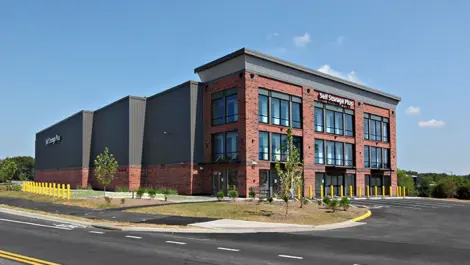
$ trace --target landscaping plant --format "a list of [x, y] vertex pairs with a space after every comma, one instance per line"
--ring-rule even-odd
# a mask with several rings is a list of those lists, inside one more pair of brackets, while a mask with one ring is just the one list
[[331, 201], [330, 197], [324, 197], [322, 201], [324, 205], [328, 206], [329, 205]]
[[125, 198], [121, 198], [121, 205], [124, 205], [126, 200]]
[[156, 197], [157, 192], [158, 191], [152, 188], [149, 188], [147, 192], [150, 198], [153, 199]]
[[108, 196], [105, 196], [104, 198], [107, 204], [110, 204], [112, 200], [112, 198]]
[[235, 200], [239, 195], [237, 190], [236, 189], [235, 184], [232, 188], [232, 189], [229, 190], [228, 195], [234, 202]]
[[340, 204], [340, 208], [341, 206], [345, 212], [346, 211], [348, 210], [350, 206], [350, 202], [349, 198], [345, 197], [343, 197], [340, 201], [339, 206]]
[[7, 182], [7, 190], [11, 190], [12, 189], [11, 182], [18, 168], [17, 169], [17, 164], [10, 158], [6, 158], [1, 162], [0, 167], [0, 179], [3, 179], [3, 181]]
[[334, 199], [330, 201], [328, 205], [332, 212], [333, 214], [337, 209], [338, 205], [338, 201]]
[[136, 197], [137, 199], [141, 199], [144, 195], [146, 193], [146, 189], [144, 188], [139, 188], [136, 192]]
[[113, 155], [109, 153], [109, 150], [106, 146], [104, 152], [98, 155], [94, 162], [95, 168], [94, 173], [99, 182], [103, 185], [104, 189], [104, 197], [106, 194], [106, 186], [110, 184], [114, 178], [114, 174], [115, 175], [119, 167], [119, 165]]
[[[283, 186], [284, 194], [284, 198], [287, 198], [286, 204], [286, 216], [288, 213], [288, 204], [289, 192], [293, 192], [293, 188], [299, 186], [303, 186], [302, 167], [302, 163], [300, 159], [300, 155], [299, 151], [295, 145], [293, 144], [292, 129], [290, 126], [287, 130], [287, 139], [286, 143], [282, 145], [280, 149], [276, 150], [284, 157], [286, 157], [285, 161], [280, 161], [280, 156], [276, 155], [276, 161], [275, 168]], [[302, 201], [300, 201], [300, 207], [302, 207]]]
[[322, 205], [322, 201], [321, 200], [317, 200], [317, 205], [320, 206]]
[[251, 200], [254, 200], [256, 195], [255, 191], [251, 188], [250, 187], [249, 196]]
[[117, 192], [129, 192], [129, 189], [126, 187], [116, 187], [115, 190]]
[[267, 199], [267, 201], [271, 204], [273, 201], [273, 199], [270, 195]]
[[216, 196], [219, 201], [221, 201], [224, 197], [224, 192], [222, 191], [220, 191], [216, 193]]
[[177, 194], [175, 190], [165, 188], [162, 191], [163, 196], [164, 194], [164, 200], [167, 201], [168, 197], [168, 195]]

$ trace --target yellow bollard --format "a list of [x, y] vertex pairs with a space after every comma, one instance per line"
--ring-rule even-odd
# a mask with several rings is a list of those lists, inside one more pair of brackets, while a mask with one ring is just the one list
[[343, 195], [343, 185], [340, 185], [340, 196], [342, 199]]
[[313, 192], [312, 185], [309, 185], [309, 197], [311, 201], [313, 198]]
[[382, 196], [385, 196], [385, 186], [382, 186]]
[[300, 185], [298, 185], [297, 196], [298, 194], [298, 199], [301, 200], [301, 192]]
[[41, 183], [43, 182], [39, 183], [39, 194], [42, 195], [43, 193], [43, 183]]
[[378, 191], [377, 186], [374, 186], [375, 197], [379, 196], [378, 195]]
[[66, 191], [65, 184], [62, 184], [62, 198], [65, 199], [66, 199]]
[[350, 186], [350, 190], [349, 188], [350, 195], [349, 193], [351, 199], [353, 196], [353, 189], [351, 184]]
[[70, 188], [70, 184], [67, 184], [67, 200], [70, 200], [71, 194]]
[[400, 188], [398, 185], [396, 188], [396, 196], [399, 197], [400, 195]]
[[45, 183], [41, 183], [41, 187], [42, 193], [40, 194], [45, 195]]
[[406, 188], [407, 187], [403, 186], [403, 197], [406, 197]]
[[330, 185], [330, 195], [333, 199], [334, 196], [333, 185]]
[[392, 187], [391, 185], [389, 189], [390, 193], [391, 194], [389, 194], [391, 198], [393, 196], [392, 192], [393, 194], [393, 191]]
[[320, 187], [320, 198], [323, 199], [324, 197], [324, 189], [322, 184]]
[[367, 185], [366, 196], [369, 197], [370, 197], [370, 190], [369, 185]]
[[358, 197], [362, 197], [362, 187], [358, 187]]
[[56, 197], [56, 183], [51, 184], [53, 185], [52, 192], [53, 190], [53, 195], [51, 196]]

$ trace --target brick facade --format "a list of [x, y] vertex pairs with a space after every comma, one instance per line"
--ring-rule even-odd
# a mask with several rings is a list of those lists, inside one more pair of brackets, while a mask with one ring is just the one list
[[88, 169], [75, 168], [73, 169], [69, 169], [35, 170], [35, 181], [40, 182], [52, 183], [63, 184], [70, 184], [72, 188], [86, 188], [88, 184], [84, 182], [84, 178], [88, 178]]

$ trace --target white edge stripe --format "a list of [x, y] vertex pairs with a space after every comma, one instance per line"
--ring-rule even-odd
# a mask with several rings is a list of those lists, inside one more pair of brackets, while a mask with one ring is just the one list
[[96, 231], [89, 231], [89, 233], [98, 234], [104, 234], [104, 232]]
[[286, 255], [279, 255], [277, 256], [286, 258], [297, 259], [303, 259], [303, 257], [294, 256]]
[[142, 237], [134, 236], [126, 235], [125, 237], [129, 238], [138, 239], [142, 239]]
[[16, 223], [29, 225], [41, 227], [53, 228], [56, 229], [65, 230], [69, 231], [73, 229], [62, 227], [53, 226], [38, 224], [34, 223], [26, 222], [19, 221], [6, 219], [0, 218], [0, 221], [2, 221]]
[[227, 248], [219, 247], [216, 249], [230, 251], [238, 252], [239, 250], [240, 249], [235, 249]]
[[175, 244], [184, 245], [187, 243], [183, 242], [171, 241], [165, 241], [166, 243]]

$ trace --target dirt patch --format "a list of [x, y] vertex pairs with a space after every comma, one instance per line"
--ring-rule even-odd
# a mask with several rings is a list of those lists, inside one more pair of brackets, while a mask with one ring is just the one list
[[[81, 200], [84, 204], [93, 205], [97, 205], [106, 204], [111, 208], [124, 207], [141, 206], [158, 205], [165, 204], [168, 202], [158, 200], [140, 199], [130, 199], [126, 198], [123, 202], [120, 198], [114, 198], [112, 199], [110, 204], [107, 204], [104, 198], [90, 198], [88, 199], [78, 199], [72, 200], [74, 201], [69, 204], [72, 205], [77, 206]], [[62, 204], [68, 204], [67, 201]]]

